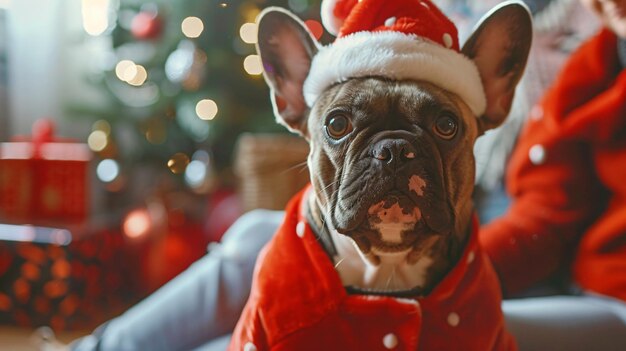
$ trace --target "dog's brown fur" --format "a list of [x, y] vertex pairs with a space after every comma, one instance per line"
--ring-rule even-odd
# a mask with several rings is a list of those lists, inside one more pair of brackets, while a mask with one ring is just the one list
[[[311, 216], [318, 222], [318, 236], [336, 265], [344, 284], [356, 291], [400, 295], [426, 295], [458, 260], [470, 231], [473, 209], [471, 198], [474, 181], [473, 144], [478, 136], [503, 122], [510, 109], [516, 85], [524, 69], [530, 45], [531, 31], [530, 18], [525, 8], [518, 4], [502, 7], [481, 24], [463, 48], [463, 53], [475, 62], [483, 82], [488, 107], [482, 116], [475, 116], [461, 98], [431, 83], [423, 81], [400, 81], [379, 77], [354, 78], [334, 85], [323, 92], [310, 110], [305, 103], [302, 90], [312, 60], [318, 49], [316, 42], [300, 21], [286, 11], [278, 9], [266, 10], [260, 17], [257, 49], [263, 61], [265, 78], [271, 88], [271, 96], [278, 121], [307, 139], [311, 147], [308, 163], [313, 187], [309, 200]], [[328, 131], [330, 121], [337, 116], [348, 121], [351, 130], [344, 137], [334, 138]], [[441, 119], [456, 125], [456, 133], [450, 138], [443, 138], [434, 130]], [[379, 268], [382, 278], [371, 274]]]

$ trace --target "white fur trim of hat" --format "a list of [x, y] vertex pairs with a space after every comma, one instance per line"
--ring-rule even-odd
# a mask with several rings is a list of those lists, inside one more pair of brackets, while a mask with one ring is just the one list
[[351, 78], [374, 77], [382, 77], [397, 80], [427, 81], [456, 94], [465, 101], [475, 115], [480, 116], [486, 109], [486, 100], [480, 76], [474, 62], [461, 53], [451, 50], [429, 40], [415, 35], [392, 31], [362, 31], [337, 38], [332, 44], [322, 47], [313, 59], [309, 74], [304, 84], [303, 93], [308, 106], [312, 107], [322, 92], [334, 84], [344, 82]]

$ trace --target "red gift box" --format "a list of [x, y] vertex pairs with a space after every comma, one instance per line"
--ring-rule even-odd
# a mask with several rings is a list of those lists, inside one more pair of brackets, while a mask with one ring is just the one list
[[0, 219], [9, 222], [81, 221], [87, 217], [89, 208], [89, 162], [92, 154], [86, 144], [73, 142], [53, 137], [53, 127], [51, 121], [38, 121], [33, 127], [33, 134], [31, 138], [16, 138], [12, 142], [0, 143]]

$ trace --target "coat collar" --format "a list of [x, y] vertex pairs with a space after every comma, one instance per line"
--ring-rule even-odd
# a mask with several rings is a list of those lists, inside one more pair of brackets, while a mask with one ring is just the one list
[[260, 258], [263, 263], [259, 268], [254, 294], [258, 294], [265, 314], [272, 317], [264, 320], [268, 329], [276, 331], [277, 338], [299, 329], [316, 323], [348, 300], [358, 299], [373, 300], [388, 300], [403, 303], [417, 302], [425, 308], [435, 308], [439, 304], [455, 299], [456, 295], [462, 294], [467, 285], [472, 283], [474, 274], [470, 274], [469, 270], [478, 271], [483, 264], [471, 263], [475, 260], [485, 263], [477, 242], [478, 220], [473, 218], [473, 228], [460, 260], [428, 296], [409, 299], [369, 295], [349, 295], [343, 286], [338, 274], [335, 270], [332, 262], [316, 238], [302, 210], [306, 188], [295, 196], [287, 206], [285, 220], [277, 234], [265, 249]]

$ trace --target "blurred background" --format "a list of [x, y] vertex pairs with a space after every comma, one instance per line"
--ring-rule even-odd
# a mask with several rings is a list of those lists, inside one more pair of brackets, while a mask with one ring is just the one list
[[[319, 0], [0, 0], [0, 325], [28, 330], [45, 324], [57, 331], [87, 330], [122, 311], [175, 276], [203, 254], [241, 213], [256, 208], [280, 209], [308, 180], [306, 143], [275, 123], [254, 45], [256, 38], [255, 18], [264, 7], [276, 5], [290, 9], [303, 19], [315, 37], [326, 44], [334, 39], [320, 26]], [[502, 193], [502, 173], [519, 127], [570, 51], [598, 27], [574, 0], [531, 0], [526, 2], [535, 16], [535, 39], [527, 72], [517, 95], [515, 110], [506, 125], [486, 136], [476, 147], [479, 189], [476, 196], [484, 222], [506, 207], [506, 197], [493, 195]], [[443, 0], [435, 1], [457, 24], [463, 42], [478, 19], [499, 1]]]

